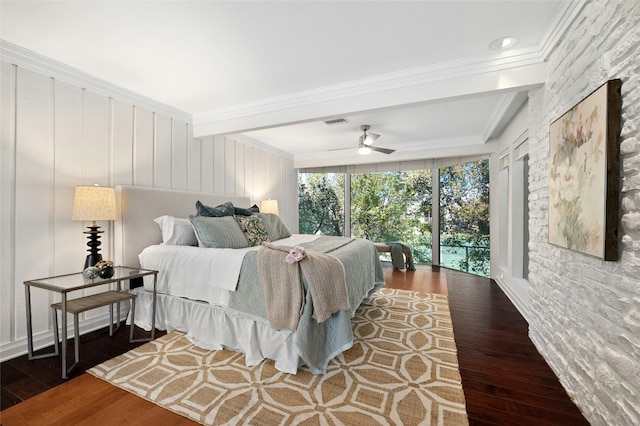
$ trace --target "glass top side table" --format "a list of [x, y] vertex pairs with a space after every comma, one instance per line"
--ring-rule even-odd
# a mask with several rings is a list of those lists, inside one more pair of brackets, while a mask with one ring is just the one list
[[[24, 280], [27, 324], [28, 359], [31, 360], [55, 356], [59, 354], [56, 352], [33, 356], [33, 337], [31, 303], [30, 293], [32, 286], [61, 294], [60, 308], [61, 312], [62, 354], [62, 378], [67, 379], [72, 370], [77, 366], [77, 362], [67, 369], [67, 315], [68, 293], [93, 287], [101, 286], [117, 282], [118, 291], [122, 291], [121, 282], [153, 274], [154, 279], [151, 330], [149, 338], [134, 340], [135, 341], [149, 341], [155, 338], [155, 322], [157, 275], [158, 271], [122, 266], [114, 267], [114, 274], [111, 278], [101, 279], [103, 278], [85, 279], [81, 273], [76, 273], [25, 281]], [[114, 298], [113, 303], [119, 302]], [[95, 308], [105, 305], [99, 304]], [[89, 306], [86, 310], [91, 309]]]

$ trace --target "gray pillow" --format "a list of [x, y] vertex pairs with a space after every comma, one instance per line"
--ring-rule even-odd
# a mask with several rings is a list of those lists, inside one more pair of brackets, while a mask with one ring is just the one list
[[244, 234], [233, 216], [215, 217], [197, 216], [191, 215], [189, 218], [192, 224], [201, 247], [212, 248], [244, 248], [249, 246]]
[[250, 216], [254, 213], [251, 209], [247, 209], [234, 206], [234, 211], [236, 216]]
[[232, 216], [236, 213], [233, 205], [230, 201], [215, 207], [211, 207], [203, 204], [198, 200], [196, 203], [197, 214], [198, 216], [215, 217]]
[[290, 231], [286, 227], [282, 221], [279, 216], [271, 213], [256, 213], [256, 215], [260, 217], [264, 223], [270, 240], [273, 241], [284, 238], [290, 237], [291, 235]]

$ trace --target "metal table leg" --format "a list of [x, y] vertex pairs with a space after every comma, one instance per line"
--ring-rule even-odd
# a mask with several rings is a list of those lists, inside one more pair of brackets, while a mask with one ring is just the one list
[[66, 355], [67, 357], [67, 306], [66, 308], [67, 300], [66, 293], [61, 293], [61, 333], [62, 339], [61, 346], [62, 344], [61, 351], [62, 373], [62, 379], [67, 379], [68, 375], [66, 366], [67, 362]]
[[27, 332], [28, 354], [28, 359], [31, 360], [33, 359], [33, 339], [32, 322], [32, 318], [30, 296], [30, 286], [25, 284], [25, 295], [27, 327]]
[[[30, 296], [30, 286], [25, 284], [25, 300], [26, 308], [27, 330], [28, 360], [33, 360], [46, 358], [58, 355], [57, 345], [54, 345], [54, 352], [44, 354], [36, 355], [33, 354], [34, 350], [33, 345], [33, 335], [32, 314]], [[57, 340], [57, 331], [54, 335], [54, 339]]]

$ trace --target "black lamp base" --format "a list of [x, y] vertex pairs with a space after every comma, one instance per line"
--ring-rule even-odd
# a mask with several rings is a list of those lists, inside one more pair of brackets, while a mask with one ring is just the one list
[[90, 254], [86, 257], [83, 270], [90, 266], [94, 266], [99, 262], [103, 260], [102, 255], [98, 253], [96, 254]]
[[99, 252], [101, 243], [100, 238], [100, 234], [105, 231], [99, 230], [100, 226], [91, 224], [93, 225], [88, 227], [89, 231], [84, 231], [83, 233], [88, 235], [87, 237], [89, 241], [87, 242], [87, 246], [90, 247], [88, 251], [90, 254], [86, 257], [83, 270], [90, 266], [95, 266], [98, 262], [102, 260], [102, 256]]

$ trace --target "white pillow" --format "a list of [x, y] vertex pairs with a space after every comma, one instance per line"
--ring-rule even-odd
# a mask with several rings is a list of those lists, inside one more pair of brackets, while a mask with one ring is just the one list
[[154, 219], [154, 222], [158, 224], [162, 232], [162, 236], [163, 244], [170, 245], [184, 245], [197, 246], [198, 242], [192, 225], [188, 218], [178, 218], [171, 216], [165, 215]]

